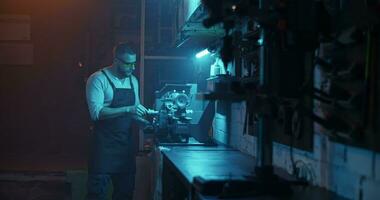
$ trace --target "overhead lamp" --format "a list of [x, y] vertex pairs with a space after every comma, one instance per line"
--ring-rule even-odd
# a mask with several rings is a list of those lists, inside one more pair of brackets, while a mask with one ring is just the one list
[[196, 58], [198, 58], [198, 59], [203, 57], [211, 53], [209, 51], [208, 49], [205, 49], [201, 51], [196, 54]]

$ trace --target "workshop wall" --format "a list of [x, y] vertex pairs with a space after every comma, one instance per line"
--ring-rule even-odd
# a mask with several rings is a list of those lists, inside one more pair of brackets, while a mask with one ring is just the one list
[[[302, 174], [313, 184], [326, 188], [350, 199], [377, 199], [380, 195], [379, 187], [380, 189], [380, 154], [375, 152], [346, 145], [332, 142], [322, 133], [316, 132], [314, 136], [314, 151], [310, 152], [294, 149], [294, 157], [295, 161], [299, 161], [297, 167], [303, 170]], [[247, 134], [243, 134], [244, 119], [245, 113], [245, 103], [233, 103], [231, 106], [231, 118], [230, 135], [227, 134], [227, 116], [222, 114], [216, 114], [213, 125], [215, 138], [219, 141], [230, 145], [252, 156], [256, 156], [256, 141], [255, 137]], [[292, 168], [290, 158], [290, 152], [289, 147], [275, 142], [273, 148], [273, 164], [286, 170], [291, 174]], [[316, 127], [317, 131], [321, 129]]]
[[[104, 24], [109, 24], [105, 5], [106, 1], [97, 3], [89, 0], [57, 0], [53, 1], [45, 0], [34, 1], [28, 0], [1, 0], [0, 16], [11, 15], [15, 16], [22, 15], [30, 17], [30, 39], [17, 41], [2, 40], [0, 45], [17, 46], [21, 44], [32, 46], [31, 56], [33, 59], [31, 63], [23, 64], [12, 63], [0, 65], [0, 87], [1, 101], [0, 108], [1, 112], [0, 117], [1, 136], [0, 145], [0, 165], [2, 170], [59, 170], [68, 167], [72, 168], [85, 167], [86, 160], [87, 138], [89, 131], [89, 124], [87, 110], [87, 106], [85, 102], [85, 79], [89, 72], [86, 57], [89, 53], [90, 45], [95, 49], [112, 50], [102, 48], [91, 42], [90, 31], [95, 32], [105, 30]], [[107, 41], [108, 35], [99, 33], [97, 38]], [[95, 55], [104, 62], [105, 55]], [[98, 19], [89, 19], [93, 15]], [[10, 19], [9, 23], [13, 23]]]
[[[314, 138], [313, 151], [310, 152], [297, 149], [293, 149], [293, 153], [296, 166], [300, 171], [299, 175], [307, 179], [311, 183], [328, 189], [335, 192], [340, 195], [349, 199], [364, 199], [368, 200], [377, 199], [380, 195], [380, 153], [344, 144], [337, 143], [330, 140], [322, 127], [314, 124]], [[219, 106], [213, 122], [214, 134], [214, 138], [223, 143], [228, 144], [237, 149], [252, 156], [256, 156], [256, 137], [244, 133], [244, 122], [246, 107], [246, 103], [232, 103], [230, 107], [226, 106]], [[284, 169], [292, 174], [292, 164], [290, 158], [290, 147], [279, 143], [274, 143], [273, 148], [273, 165]], [[315, 77], [317, 82], [319, 79], [319, 74], [316, 70]], [[224, 105], [227, 103], [218, 102], [218, 104]]]

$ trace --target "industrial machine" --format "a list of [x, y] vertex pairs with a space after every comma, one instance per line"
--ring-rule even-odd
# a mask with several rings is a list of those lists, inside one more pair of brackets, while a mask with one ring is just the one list
[[189, 138], [194, 138], [197, 144], [213, 144], [211, 135], [209, 134], [214, 114], [214, 103], [209, 101], [201, 101], [196, 99], [197, 88], [197, 84], [166, 84], [162, 89], [156, 92], [155, 109], [159, 113], [152, 118], [153, 132], [159, 143], [184, 144], [194, 144], [194, 142], [190, 142]]

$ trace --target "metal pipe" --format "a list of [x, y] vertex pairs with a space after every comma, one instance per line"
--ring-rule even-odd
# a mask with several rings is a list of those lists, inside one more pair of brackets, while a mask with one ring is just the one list
[[140, 85], [139, 89], [140, 95], [140, 100], [142, 104], [144, 101], [144, 75], [145, 69], [144, 71], [145, 65], [144, 67], [145, 61], [144, 63], [145, 59], [145, 7], [146, 3], [145, 0], [141, 0], [141, 10], [140, 29], [140, 72], [139, 70]]
[[144, 58], [147, 60], [188, 60], [189, 58], [182, 56], [154, 56], [146, 55]]
[[[145, 8], [146, 2], [145, 0], [141, 0], [141, 5], [140, 28], [140, 68], [139, 72], [140, 84], [139, 90], [140, 96], [140, 100], [143, 105], [144, 102], [144, 86], [145, 78], [144, 76], [145, 72], [144, 68], [145, 70]], [[141, 129], [139, 132], [139, 150], [141, 151], [143, 150], [144, 136], [143, 132]]]
[[[257, 136], [256, 151], [257, 167], [259, 168], [267, 166], [272, 166], [272, 143], [270, 135], [270, 132], [268, 128], [268, 119], [265, 115], [260, 118], [259, 123], [259, 128]], [[260, 39], [262, 39], [264, 45], [261, 46], [259, 50], [260, 53], [259, 58], [260, 61], [259, 66], [259, 85], [265, 88], [268, 83], [268, 72], [269, 74], [268, 65], [268, 54], [266, 45], [265, 31], [261, 29], [260, 34]], [[260, 0], [259, 5], [260, 10], [264, 9], [264, 0]]]

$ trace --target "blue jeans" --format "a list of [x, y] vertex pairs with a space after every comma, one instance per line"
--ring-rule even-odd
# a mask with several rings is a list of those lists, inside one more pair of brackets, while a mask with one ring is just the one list
[[107, 196], [107, 190], [108, 186], [112, 183], [113, 187], [113, 191], [112, 200], [133, 200], [133, 195], [135, 179], [135, 172], [130, 173], [125, 173], [105, 174], [101, 174], [89, 173], [88, 178], [87, 187], [88, 191], [87, 196], [87, 200], [106, 200]]

